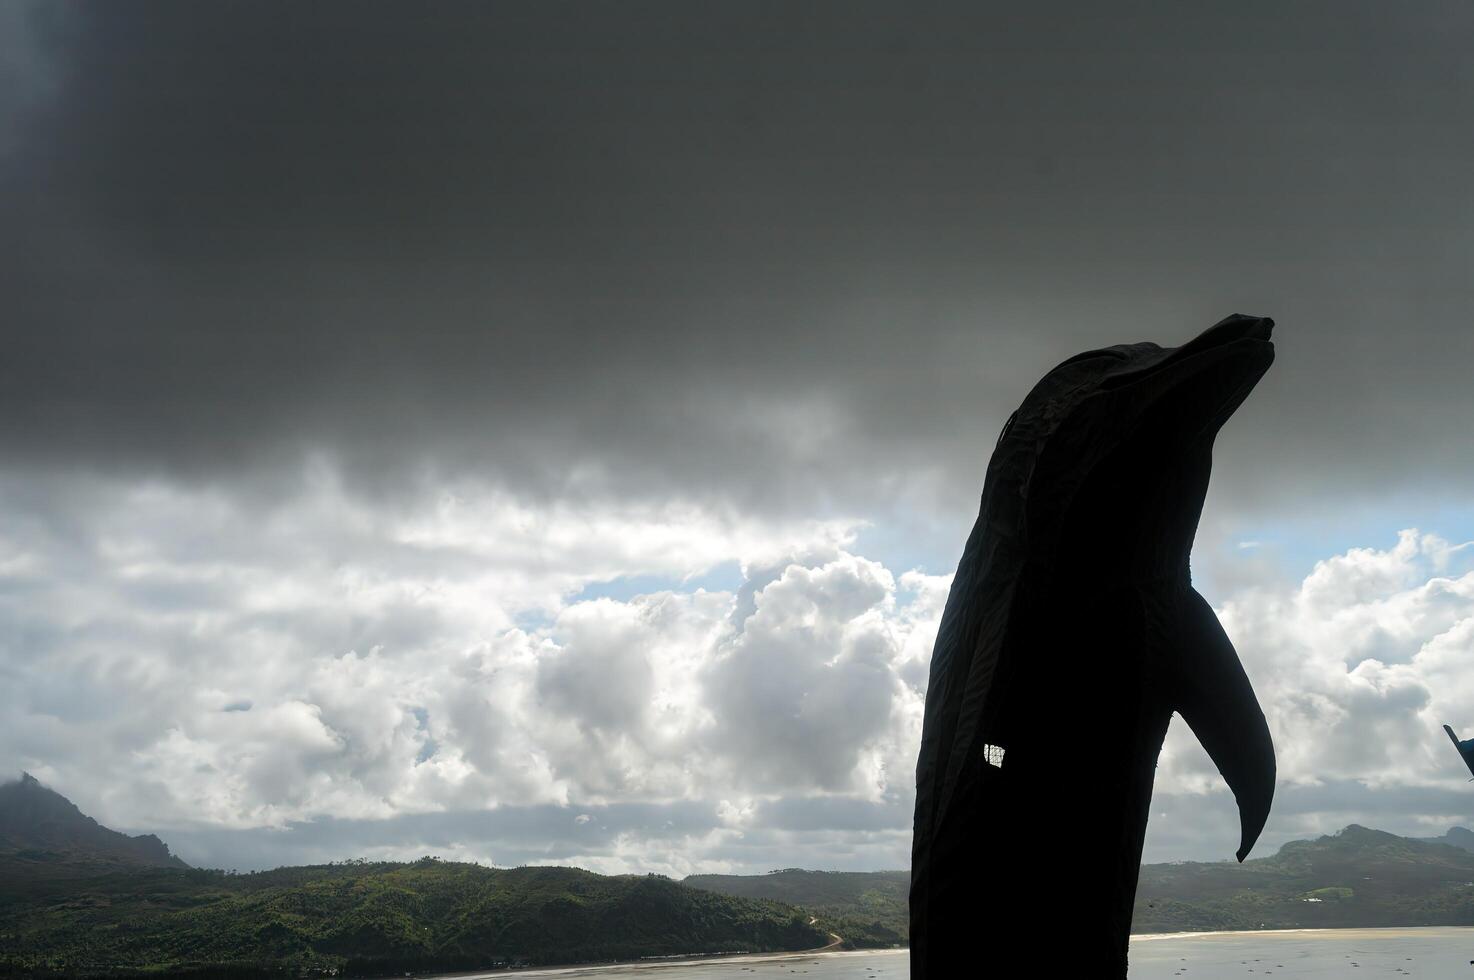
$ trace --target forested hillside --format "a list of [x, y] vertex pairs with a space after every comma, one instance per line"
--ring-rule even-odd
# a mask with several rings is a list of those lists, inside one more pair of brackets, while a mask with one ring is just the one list
[[691, 888], [659, 876], [602, 876], [577, 869], [530, 867], [504, 870], [427, 859], [409, 864], [349, 863], [240, 875], [211, 871], [158, 869], [110, 870], [91, 877], [49, 876], [43, 863], [8, 860], [0, 871], [0, 966], [17, 973], [46, 970], [83, 975], [123, 969], [180, 969], [207, 964], [341, 970], [357, 975], [484, 968], [509, 963], [561, 963], [701, 953], [817, 948], [831, 942], [825, 923], [810, 923], [810, 915], [776, 903], [735, 898]]

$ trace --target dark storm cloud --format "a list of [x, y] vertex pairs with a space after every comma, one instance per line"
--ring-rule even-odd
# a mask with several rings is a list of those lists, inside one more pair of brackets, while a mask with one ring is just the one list
[[1249, 507], [1282, 489], [1353, 495], [1467, 471], [1474, 353], [1465, 329], [1468, 257], [1474, 234], [1467, 179], [1474, 142], [1468, 7], [1456, 4], [1139, 5], [439, 4], [38, 4], [12, 59], [40, 96], [7, 102], [0, 258], [6, 265], [0, 447], [10, 465], [107, 466], [215, 479], [294, 466], [314, 448], [387, 481], [422, 468], [477, 471], [531, 490], [729, 497], [746, 506], [864, 512], [911, 495], [913, 505], [968, 512], [996, 428], [1035, 378], [1061, 357], [1097, 344], [1148, 338], [1173, 344], [1234, 309], [1280, 318], [1281, 363], [1226, 436], [1216, 498]]

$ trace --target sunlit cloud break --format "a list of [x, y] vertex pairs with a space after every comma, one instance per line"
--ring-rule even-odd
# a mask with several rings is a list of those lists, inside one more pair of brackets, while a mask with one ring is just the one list
[[[765, 870], [773, 866], [898, 867], [907, 862], [914, 762], [931, 646], [950, 577], [888, 568], [853, 551], [857, 522], [740, 521], [701, 507], [551, 506], [472, 486], [386, 502], [356, 494], [332, 468], [313, 464], [292, 495], [267, 503], [161, 481], [94, 483], [81, 509], [22, 479], [6, 482], [0, 528], [0, 698], [11, 723], [0, 737], [0, 764], [34, 772], [113, 825], [165, 833], [192, 862], [261, 866], [301, 860], [438, 853], [495, 863], [575, 863], [605, 871]], [[1447, 747], [1426, 736], [1444, 721], [1474, 729], [1474, 694], [1458, 670], [1474, 636], [1474, 577], [1465, 547], [1410, 529], [1389, 549], [1361, 548], [1327, 558], [1293, 588], [1247, 587], [1223, 599], [1217, 610], [1245, 660], [1280, 747], [1281, 795], [1266, 840], [1331, 830], [1415, 788], [1423, 809], [1396, 815], [1393, 829], [1436, 831], [1463, 818], [1449, 787]], [[1231, 805], [1213, 766], [1177, 725], [1162, 758], [1148, 857], [1221, 856], [1231, 847]], [[585, 596], [589, 584], [627, 577], [669, 584], [621, 599]], [[742, 568], [737, 589], [700, 586], [702, 573], [730, 561]]]

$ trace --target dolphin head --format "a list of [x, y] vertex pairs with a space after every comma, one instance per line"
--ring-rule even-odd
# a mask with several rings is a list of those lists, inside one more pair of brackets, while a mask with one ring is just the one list
[[1078, 404], [1081, 419], [1108, 413], [1119, 422], [1118, 443], [1155, 439], [1161, 449], [1190, 449], [1210, 440], [1257, 383], [1273, 362], [1274, 348], [1270, 339], [1274, 323], [1267, 318], [1232, 315], [1178, 348], [1163, 348], [1147, 343], [1108, 348], [1071, 358], [1078, 364], [1093, 364], [1095, 399], [1087, 395]]
[[1272, 319], [1234, 314], [1176, 349], [1145, 343], [1114, 346], [1075, 355], [1046, 375], [1029, 395], [1005, 433], [1002, 457], [1034, 456], [1020, 493], [1026, 501], [1030, 537], [1047, 552], [1053, 566], [1068, 573], [1142, 576], [1184, 571], [1211, 474], [1211, 447], [1218, 431], [1273, 363]]

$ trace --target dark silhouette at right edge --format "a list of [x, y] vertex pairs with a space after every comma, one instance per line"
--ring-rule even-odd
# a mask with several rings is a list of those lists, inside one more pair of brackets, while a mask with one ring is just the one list
[[1446, 724], [1442, 727], [1450, 738], [1465, 764], [1471, 773], [1471, 781], [1474, 781], [1474, 739], [1461, 741], [1450, 726]]
[[1233, 315], [1176, 350], [1143, 343], [1086, 352], [1064, 362], [1039, 381], [1004, 427], [987, 469], [980, 513], [957, 569], [934, 647], [918, 766], [911, 895], [911, 978], [1062, 976], [1125, 977], [1131, 916], [1157, 758], [1173, 711], [1183, 716], [1217, 765], [1239, 803], [1242, 861], [1267, 820], [1275, 782], [1274, 751], [1268, 728], [1237, 655], [1208, 604], [1191, 587], [1188, 559], [1209, 482], [1213, 438], [1274, 360], [1271, 319]]

